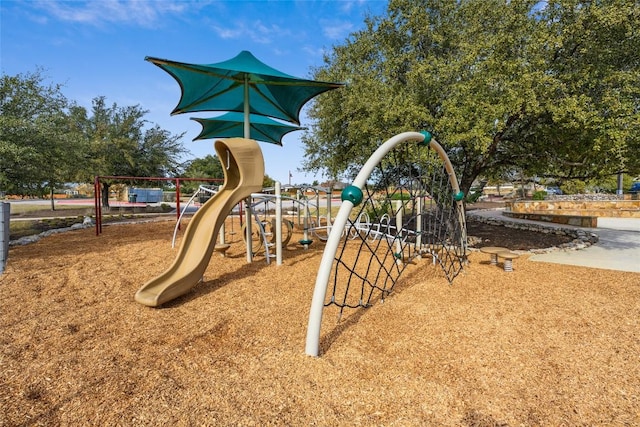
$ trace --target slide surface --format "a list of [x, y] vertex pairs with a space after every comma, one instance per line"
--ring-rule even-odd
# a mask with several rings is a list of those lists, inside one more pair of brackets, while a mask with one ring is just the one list
[[135, 300], [142, 304], [153, 307], [161, 305], [186, 293], [200, 281], [208, 265], [217, 240], [219, 231], [227, 216], [234, 206], [254, 192], [259, 192], [262, 188], [264, 172], [264, 163], [262, 153], [257, 143], [253, 140], [241, 138], [215, 140], [214, 147], [223, 166], [225, 177], [224, 186], [196, 212], [189, 223], [181, 242], [176, 259], [165, 272], [143, 285], [136, 293]]

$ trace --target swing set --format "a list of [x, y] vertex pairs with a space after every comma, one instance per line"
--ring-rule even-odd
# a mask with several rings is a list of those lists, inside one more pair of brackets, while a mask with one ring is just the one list
[[186, 181], [222, 183], [225, 180], [217, 178], [182, 178], [160, 177], [146, 177], [124, 176], [95, 176], [94, 181], [94, 201], [96, 232], [96, 236], [99, 236], [102, 232], [102, 205], [101, 201], [102, 187], [102, 181], [106, 180], [125, 181], [143, 181], [166, 182], [175, 182], [176, 194], [176, 220], [179, 227], [180, 221], [180, 200], [181, 196], [180, 192], [181, 188], [181, 183]]

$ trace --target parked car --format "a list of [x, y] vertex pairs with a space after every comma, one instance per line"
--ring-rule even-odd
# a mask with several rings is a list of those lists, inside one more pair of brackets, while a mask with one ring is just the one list
[[630, 193], [640, 193], [640, 181], [633, 183], [630, 189]]
[[546, 190], [547, 194], [550, 195], [561, 195], [563, 194], [562, 190], [558, 187], [547, 187]]

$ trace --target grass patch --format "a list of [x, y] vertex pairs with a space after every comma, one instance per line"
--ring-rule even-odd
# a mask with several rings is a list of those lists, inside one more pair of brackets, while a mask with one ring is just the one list
[[388, 198], [391, 200], [409, 200], [412, 198], [411, 194], [400, 192], [396, 193], [394, 193], [390, 194]]
[[44, 231], [41, 224], [38, 224], [38, 221], [12, 221], [10, 223], [9, 232], [10, 240], [15, 240], [27, 236], [39, 234], [40, 232]]
[[49, 204], [46, 205], [42, 204], [20, 203], [11, 203], [11, 215], [19, 215], [29, 213], [38, 212], [42, 212], [43, 216], [50, 216], [50, 214], [59, 211], [66, 210], [89, 209], [93, 210], [93, 208], [89, 206], [67, 205], [56, 205], [55, 211], [52, 211]]
[[84, 219], [83, 215], [77, 217], [55, 218], [40, 220], [11, 221], [9, 229], [10, 240], [16, 240], [27, 236], [36, 235], [49, 230], [70, 227], [77, 223], [82, 223]]
[[[26, 220], [28, 219], [11, 221], [9, 229], [10, 240], [16, 240], [28, 236], [36, 235], [50, 230], [70, 227], [75, 224], [79, 224], [83, 223], [85, 216], [81, 215], [75, 217], [66, 217]], [[130, 213], [126, 214], [121, 213], [113, 215], [103, 215], [102, 220], [102, 224], [129, 220], [133, 220], [137, 218], [144, 218], [142, 216]], [[95, 220], [95, 215], [90, 216]]]

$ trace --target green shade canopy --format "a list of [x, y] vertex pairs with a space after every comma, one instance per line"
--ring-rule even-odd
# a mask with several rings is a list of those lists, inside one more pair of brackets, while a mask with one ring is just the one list
[[150, 57], [144, 58], [166, 71], [176, 79], [182, 90], [181, 99], [171, 114], [206, 111], [227, 111], [245, 113], [245, 121], [250, 114], [254, 114], [273, 117], [300, 125], [299, 114], [302, 106], [312, 98], [326, 91], [340, 87], [342, 84], [301, 79], [281, 72], [261, 62], [248, 51], [243, 51], [235, 57], [223, 62], [208, 64], [190, 64]]
[[[235, 137], [243, 135], [244, 114], [235, 112], [230, 112], [220, 116], [211, 118], [191, 118], [200, 123], [203, 127], [201, 132], [194, 140], [206, 139], [220, 137], [220, 138]], [[251, 115], [249, 120], [250, 122], [250, 133], [249, 138], [260, 141], [268, 142], [282, 146], [281, 140], [287, 133], [305, 128], [288, 123], [284, 123], [262, 116]]]

